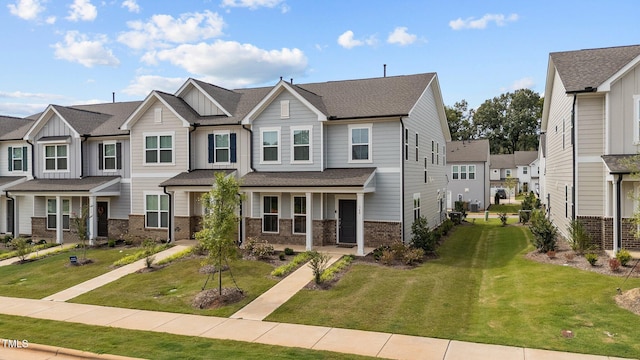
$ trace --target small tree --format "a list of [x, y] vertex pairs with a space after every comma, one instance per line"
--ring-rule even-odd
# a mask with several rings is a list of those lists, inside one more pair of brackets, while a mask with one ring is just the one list
[[89, 208], [86, 206], [82, 206], [81, 209], [80, 214], [75, 214], [72, 218], [72, 222], [75, 228], [83, 250], [83, 260], [86, 260], [86, 256], [87, 248], [86, 240], [88, 239], [88, 226]]
[[568, 227], [569, 232], [570, 236], [569, 241], [571, 248], [575, 251], [581, 254], [588, 250], [590, 246], [590, 236], [586, 229], [581, 221], [576, 219], [577, 220], [572, 220]]
[[422, 249], [426, 253], [430, 253], [435, 251], [436, 243], [435, 238], [432, 232], [429, 228], [427, 219], [425, 217], [419, 216], [413, 223], [411, 227], [412, 239], [411, 243], [412, 247]]
[[514, 192], [517, 181], [517, 179], [512, 177], [510, 174], [505, 180], [505, 186], [508, 190], [509, 204], [510, 202], [511, 196]]
[[234, 177], [226, 177], [224, 173], [219, 172], [215, 174], [213, 188], [207, 193], [203, 194], [202, 200], [205, 205], [205, 213], [202, 220], [202, 230], [196, 233], [196, 238], [204, 248], [208, 251], [208, 259], [218, 271], [219, 275], [219, 290], [218, 294], [222, 295], [222, 272], [223, 264], [228, 264], [228, 260], [237, 257], [238, 253], [238, 248], [235, 238], [239, 217], [236, 212], [239, 207], [241, 200], [239, 193], [239, 184]]
[[552, 250], [556, 250], [556, 243], [557, 229], [553, 223], [548, 219], [547, 219], [542, 211], [538, 210], [533, 210], [531, 217], [531, 222], [530, 229], [534, 237], [534, 244], [539, 252], [546, 253]]
[[14, 239], [11, 244], [15, 248], [16, 254], [20, 259], [21, 262], [25, 262], [27, 258], [28, 255], [33, 251], [33, 247], [32, 243], [28, 240], [24, 238], [19, 237], [19, 238]]
[[330, 259], [329, 255], [324, 253], [320, 253], [316, 251], [311, 252], [311, 257], [309, 262], [309, 266], [312, 270], [314, 277], [315, 282], [319, 285], [322, 281], [322, 275], [327, 268], [328, 263]]

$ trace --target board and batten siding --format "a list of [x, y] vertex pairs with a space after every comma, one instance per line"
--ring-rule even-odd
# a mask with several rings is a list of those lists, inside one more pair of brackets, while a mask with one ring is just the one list
[[[556, 71], [553, 85], [551, 98], [544, 101], [550, 101], [549, 115], [546, 133], [546, 143], [547, 149], [545, 190], [550, 196], [550, 215], [558, 229], [564, 236], [568, 237], [567, 228], [570, 222], [570, 210], [567, 218], [565, 214], [565, 186], [572, 187], [573, 173], [571, 135], [571, 114], [573, 97], [568, 95]], [[546, 199], [547, 194], [540, 194]]]
[[[92, 139], [86, 142], [85, 143], [85, 152], [84, 156], [85, 176], [119, 176], [125, 179], [130, 178], [130, 144], [128, 136], [127, 138], [114, 138]], [[100, 170], [98, 163], [103, 160], [99, 156], [99, 144], [106, 143], [110, 143], [114, 142], [121, 143], [121, 154], [122, 168], [114, 170]]]
[[[44, 125], [34, 137], [35, 141], [35, 150], [36, 154], [34, 168], [34, 174], [36, 178], [59, 179], [79, 178], [81, 174], [81, 163], [80, 154], [81, 138], [73, 138], [73, 132], [62, 120], [58, 115], [53, 115]], [[58, 145], [58, 143], [50, 143], [42, 144], [37, 141], [44, 137], [51, 137], [53, 136], [70, 136], [70, 143], [60, 142], [60, 146], [64, 144], [68, 145], [67, 160], [68, 171], [62, 171], [44, 172], [45, 153], [44, 151], [46, 145]]]
[[608, 141], [609, 147], [607, 154], [634, 154], [638, 152], [638, 145], [634, 143], [634, 132], [636, 131], [634, 125], [634, 95], [640, 95], [640, 70], [637, 66], [620, 79], [611, 85], [611, 89], [609, 95], [609, 128], [610, 128]]
[[196, 111], [199, 115], [203, 116], [218, 115], [224, 115], [224, 112], [215, 105], [206, 95], [196, 88], [192, 86], [190, 90], [183, 96], [183, 100]]
[[[277, 96], [257, 118], [252, 121], [253, 141], [253, 167], [258, 171], [277, 171], [281, 172], [292, 171], [319, 171], [323, 170], [321, 159], [321, 148], [322, 150], [321, 138], [322, 126], [315, 113], [313, 112], [288, 91], [284, 91]], [[292, 127], [297, 127], [311, 126], [311, 141], [312, 163], [292, 163]], [[262, 147], [261, 128], [280, 128], [280, 138], [279, 140], [280, 152], [279, 164], [262, 164]], [[281, 101], [289, 101], [289, 118], [281, 118]]]

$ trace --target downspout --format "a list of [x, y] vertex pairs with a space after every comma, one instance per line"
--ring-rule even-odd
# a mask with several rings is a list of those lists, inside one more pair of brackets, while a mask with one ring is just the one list
[[[89, 135], [84, 134], [80, 136], [82, 138], [80, 146], [80, 165], [81, 163], [80, 170], [80, 178], [82, 179], [84, 176], [84, 144], [86, 141]], [[102, 159], [99, 160], [102, 161]]]
[[31, 149], [31, 174], [33, 179], [36, 179], [35, 172], [35, 150], [35, 146], [30, 140], [26, 140], [26, 142], [30, 145]]
[[405, 239], [404, 229], [405, 193], [405, 155], [406, 157], [405, 150], [404, 142], [405, 130], [405, 126], [402, 117], [400, 117], [401, 131], [400, 135], [401, 139], [400, 143], [402, 151], [401, 152], [401, 161], [400, 159], [401, 165], [401, 209], [402, 209], [400, 213], [401, 217], [401, 224], [404, 224], [401, 228], [401, 236], [403, 244]]
[[242, 128], [249, 132], [250, 136], [249, 140], [250, 150], [250, 168], [252, 172], [255, 172], [255, 168], [253, 166], [253, 141], [253, 134], [252, 130], [246, 127], [246, 125], [242, 125]]
[[197, 128], [201, 124], [197, 123], [193, 123], [193, 128], [189, 130], [188, 143], [188, 167], [187, 172], [191, 172], [192, 170], [192, 155], [191, 138], [192, 134]]
[[17, 229], [15, 222], [16, 207], [16, 203], [17, 199], [13, 197], [10, 196], [8, 191], [6, 189], [5, 191], [5, 196], [10, 199], [12, 199], [12, 207], [13, 217], [14, 224], [12, 224], [13, 230], [13, 238], [15, 238], [19, 237], [19, 229]]
[[173, 208], [172, 201], [173, 201], [172, 197], [173, 197], [171, 193], [167, 192], [166, 186], [163, 186], [163, 190], [164, 194], [168, 195], [169, 199], [169, 206], [168, 227], [168, 232], [167, 243], [172, 243], [174, 239], [173, 238], [173, 232], [172, 228], [173, 220]]
[[621, 185], [623, 177], [623, 174], [619, 174], [616, 183], [616, 215], [617, 215], [615, 220], [617, 225], [616, 234], [616, 239], [615, 239], [617, 247], [615, 245], [613, 249], [621, 249], [621, 233], [622, 235], [621, 226], [621, 221], [622, 217], [621, 210]]
[[572, 190], [571, 194], [572, 198], [571, 221], [575, 221], [575, 195], [577, 166], [576, 149], [577, 145], [575, 141], [575, 122], [576, 114], [575, 114], [577, 98], [577, 94], [575, 92], [573, 95], [573, 99], [571, 117], [571, 134], [572, 156]]

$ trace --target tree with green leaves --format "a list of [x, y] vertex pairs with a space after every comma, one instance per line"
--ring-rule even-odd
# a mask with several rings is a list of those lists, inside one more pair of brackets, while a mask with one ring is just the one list
[[476, 130], [473, 121], [474, 113], [474, 109], [469, 109], [467, 101], [463, 99], [459, 102], [456, 102], [453, 107], [445, 106], [445, 111], [449, 127], [452, 140], [467, 140], [476, 138]]
[[511, 195], [514, 194], [515, 187], [518, 180], [510, 175], [505, 179], [505, 186], [508, 190], [508, 193], [509, 203], [512, 203], [510, 202], [511, 198]]
[[238, 257], [238, 249], [236, 238], [239, 220], [238, 210], [242, 199], [239, 193], [239, 184], [235, 178], [230, 176], [228, 177], [222, 172], [215, 173], [215, 180], [212, 189], [202, 196], [202, 200], [205, 205], [205, 213], [202, 220], [202, 230], [196, 233], [196, 238], [200, 243], [208, 252], [208, 259], [213, 264], [219, 275], [219, 290], [218, 294], [222, 294], [222, 269], [224, 264], [228, 265], [229, 260]]
[[473, 121], [479, 132], [479, 137], [489, 139], [491, 148], [491, 154], [509, 154], [520, 151], [536, 150], [537, 146], [543, 105], [543, 100], [539, 94], [529, 89], [521, 89], [514, 92], [508, 92], [485, 102], [474, 112]]
[[79, 214], [72, 214], [75, 215], [71, 218], [82, 246], [83, 250], [83, 260], [87, 260], [86, 256], [87, 250], [87, 246], [86, 242], [88, 238], [88, 228], [89, 210], [88, 206], [83, 205]]

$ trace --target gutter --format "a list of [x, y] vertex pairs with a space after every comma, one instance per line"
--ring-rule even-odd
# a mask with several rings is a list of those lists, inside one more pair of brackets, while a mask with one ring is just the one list
[[195, 131], [200, 124], [198, 123], [194, 123], [192, 124], [193, 128], [189, 130], [188, 139], [188, 166], [187, 172], [191, 172], [192, 170], [192, 156], [191, 137], [192, 133]]
[[253, 141], [253, 134], [252, 130], [246, 127], [246, 125], [242, 125], [242, 128], [245, 130], [249, 132], [250, 136], [249, 140], [250, 148], [250, 163], [249, 165], [251, 170], [254, 172], [256, 171], [254, 167], [253, 166], [253, 157], [254, 159], [253, 152], [254, 148]]
[[164, 194], [168, 195], [169, 199], [168, 230], [167, 243], [172, 243], [174, 239], [173, 238], [173, 231], [172, 227], [173, 221], [173, 208], [172, 203], [173, 197], [171, 193], [167, 192], [166, 186], [163, 186], [163, 190]]
[[[399, 119], [401, 126], [400, 140], [401, 152], [401, 210], [400, 214], [401, 218], [401, 224], [404, 224], [405, 198], [405, 155], [406, 157], [405, 150], [404, 141], [405, 131], [405, 127], [402, 116]], [[401, 228], [403, 244], [405, 242], [404, 225]]]

